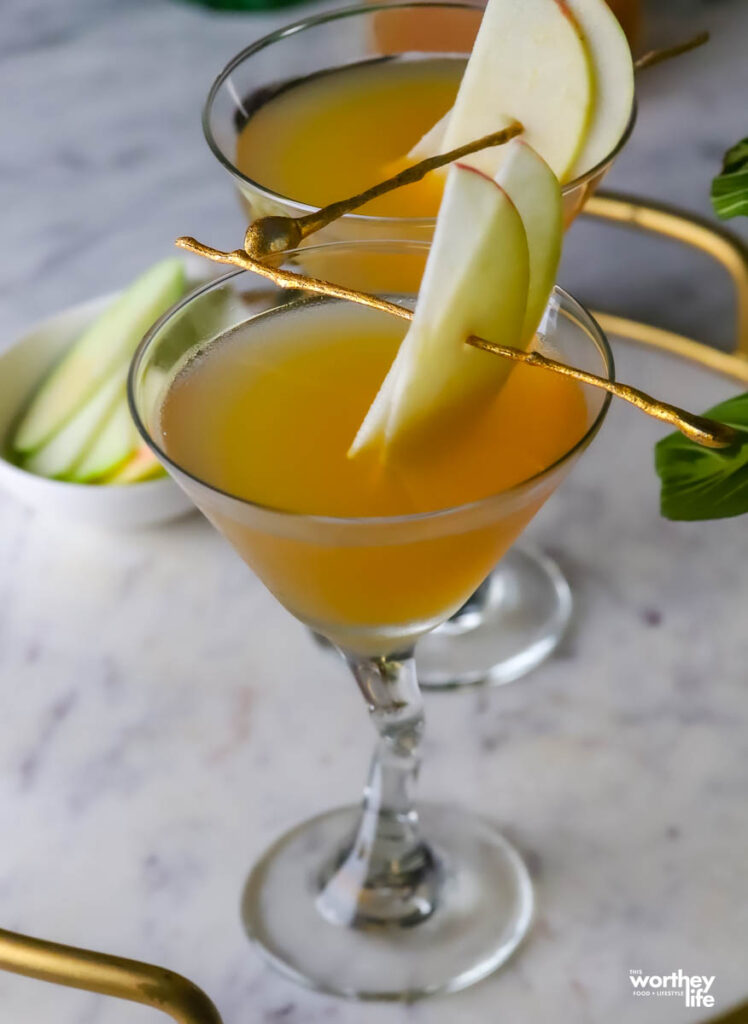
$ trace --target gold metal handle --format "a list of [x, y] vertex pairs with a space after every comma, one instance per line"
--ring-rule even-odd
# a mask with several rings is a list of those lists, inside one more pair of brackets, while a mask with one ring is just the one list
[[207, 995], [185, 977], [164, 968], [107, 954], [90, 951], [21, 935], [0, 929], [0, 969], [41, 980], [148, 1005], [169, 1015], [180, 1024], [222, 1024], [218, 1011]]
[[[734, 353], [748, 361], [748, 246], [737, 236], [721, 225], [662, 203], [641, 200], [618, 193], [601, 192], [589, 199], [581, 215], [614, 223], [674, 240], [704, 252], [726, 268], [734, 284], [737, 316]], [[624, 318], [595, 313], [604, 330], [687, 357], [692, 346], [700, 344], [677, 334]], [[715, 349], [711, 368], [734, 376], [734, 361]], [[744, 379], [748, 382], [748, 370]]]

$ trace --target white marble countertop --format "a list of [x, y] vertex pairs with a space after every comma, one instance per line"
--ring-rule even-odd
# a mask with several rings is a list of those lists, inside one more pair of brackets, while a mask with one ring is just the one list
[[[313, 646], [303, 629], [275, 604], [217, 535], [196, 516], [162, 529], [128, 534], [87, 533], [36, 517], [0, 494], [0, 926], [161, 963], [189, 976], [212, 995], [227, 1023], [384, 1024], [552, 1020], [561, 1024], [675, 1024], [699, 1018], [678, 1000], [633, 999], [628, 971], [714, 973], [718, 1010], [748, 995], [745, 967], [748, 752], [748, 642], [746, 631], [748, 537], [743, 520], [691, 527], [660, 521], [650, 451], [658, 429], [627, 409], [616, 409], [602, 437], [530, 530], [533, 539], [556, 555], [574, 585], [578, 617], [561, 654], [529, 680], [498, 691], [431, 697], [423, 794], [456, 800], [496, 817], [529, 858], [536, 881], [540, 914], [530, 940], [505, 970], [473, 991], [408, 1007], [351, 1005], [297, 989], [265, 968], [242, 935], [237, 898], [250, 863], [274, 836], [306, 815], [355, 798], [366, 769], [370, 725], [343, 668]], [[233, 51], [283, 18], [217, 17], [163, 0], [4, 1], [0, 39], [3, 146], [0, 168], [4, 247], [0, 277], [0, 322], [6, 339], [42, 315], [117, 286], [186, 230], [223, 244], [235, 242], [240, 223], [232, 193], [201, 139], [198, 112], [210, 79]], [[745, 0], [683, 4], [683, 17], [657, 15], [659, 36], [709, 22], [716, 29], [714, 47], [679, 78], [675, 68], [650, 72], [637, 135], [609, 183], [707, 211], [706, 184], [723, 147], [745, 132]], [[730, 328], [725, 300], [651, 255], [645, 287], [627, 291], [615, 262], [629, 251], [600, 244], [600, 259], [573, 248], [567, 272], [614, 306], [625, 297], [663, 321], [687, 317], [692, 334]], [[151, 1011], [0, 974], [0, 1024], [121, 1024], [155, 1019]], [[621, 374], [697, 408], [736, 391], [736, 386], [619, 344]]]

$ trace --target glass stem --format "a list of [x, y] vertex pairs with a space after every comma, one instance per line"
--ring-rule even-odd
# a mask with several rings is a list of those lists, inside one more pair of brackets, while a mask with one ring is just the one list
[[435, 857], [421, 838], [414, 794], [421, 759], [420, 752], [424, 721], [423, 702], [416, 678], [413, 651], [386, 657], [361, 657], [342, 650], [362, 693], [379, 736], [364, 793], [362, 811], [354, 834], [322, 872], [318, 908], [327, 919], [343, 925], [391, 925], [410, 926], [428, 917], [435, 909], [441, 874]]

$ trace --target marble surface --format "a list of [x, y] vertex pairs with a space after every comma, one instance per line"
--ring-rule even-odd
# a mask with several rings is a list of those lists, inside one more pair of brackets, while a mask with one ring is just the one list
[[[299, 990], [265, 968], [242, 936], [237, 898], [249, 865], [275, 835], [311, 813], [355, 798], [366, 769], [370, 725], [342, 666], [322, 653], [196, 515], [164, 529], [127, 534], [88, 533], [33, 515], [0, 494], [0, 926], [162, 963], [190, 976], [214, 997], [227, 1024], [258, 1022], [384, 1024], [551, 1020], [565, 1023], [678, 1024], [698, 1017], [678, 1000], [633, 999], [628, 971], [714, 973], [718, 1009], [748, 995], [745, 976], [748, 737], [746, 524], [674, 525], [660, 521], [650, 453], [658, 428], [620, 407], [587, 457], [530, 529], [533, 540], [557, 557], [575, 586], [576, 623], [560, 654], [527, 681], [498, 691], [429, 697], [423, 795], [462, 802], [495, 817], [524, 852], [536, 879], [539, 913], [530, 941], [503, 972], [470, 992], [409, 1007], [355, 1006]], [[0, 36], [3, 146], [0, 168], [4, 247], [0, 277], [0, 321], [5, 340], [46, 312], [117, 286], [185, 230], [231, 245], [239, 225], [235, 201], [201, 138], [197, 109], [216, 70], [236, 49], [283, 18], [215, 16], [163, 0], [4, 1]], [[712, 49], [679, 74], [675, 68], [650, 72], [637, 135], [609, 182], [706, 211], [706, 184], [723, 145], [745, 133], [740, 102], [747, 85], [742, 45], [748, 25], [745, 1], [684, 2], [673, 12], [654, 11], [654, 36], [711, 23], [716, 33]], [[610, 305], [643, 311], [717, 340], [730, 334], [726, 295], [652, 254], [645, 266], [624, 242], [572, 242], [566, 274]], [[0, 1024], [121, 1024], [155, 1019], [153, 1012], [0, 974]], [[734, 385], [619, 343], [620, 375], [700, 407], [736, 391]]]

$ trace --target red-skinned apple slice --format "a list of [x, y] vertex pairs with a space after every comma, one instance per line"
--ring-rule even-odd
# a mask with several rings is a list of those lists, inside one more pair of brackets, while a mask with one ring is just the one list
[[[612, 153], [625, 131], [630, 118], [634, 99], [634, 68], [629, 45], [620, 24], [605, 0], [565, 0], [564, 6], [578, 27], [589, 59], [592, 75], [592, 102], [589, 119], [580, 149], [572, 165], [561, 171], [554, 164], [554, 169], [562, 182], [574, 180], [596, 167]], [[451, 109], [412, 148], [403, 166], [445, 151], [447, 131], [454, 108]], [[464, 161], [485, 168], [498, 167], [505, 158], [502, 154], [494, 156], [488, 150], [477, 163], [473, 156]], [[542, 155], [547, 152], [534, 135], [529, 140]], [[502, 102], [497, 95], [493, 104]]]
[[[442, 152], [502, 128], [515, 118], [524, 124], [526, 141], [547, 161], [558, 178], [562, 181], [577, 160], [585, 139], [593, 104], [593, 77], [590, 57], [577, 24], [564, 0], [489, 0], [453, 107], [447, 118], [443, 134], [437, 124], [411, 152], [423, 158], [429, 145]], [[472, 154], [465, 162], [493, 176], [506, 158], [502, 147]]]
[[378, 446], [384, 458], [399, 447], [434, 435], [474, 413], [499, 390], [510, 370], [510, 363], [465, 345], [466, 338], [475, 333], [504, 345], [521, 345], [528, 291], [529, 259], [526, 234], [520, 215], [506, 193], [492, 180], [474, 169], [457, 164], [450, 169], [413, 320], [389, 372], [352, 445], [349, 456]]

